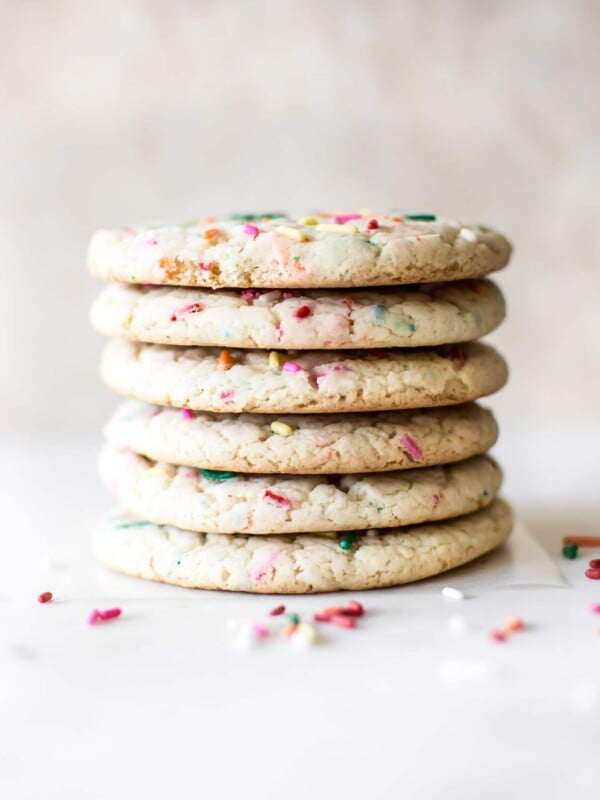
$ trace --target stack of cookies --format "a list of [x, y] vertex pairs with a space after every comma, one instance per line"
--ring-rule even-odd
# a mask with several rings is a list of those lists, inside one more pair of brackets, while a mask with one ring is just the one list
[[482, 276], [506, 266], [511, 246], [501, 234], [482, 226], [469, 226], [428, 214], [387, 215], [364, 212], [292, 218], [277, 214], [239, 215], [223, 220], [210, 218], [180, 226], [131, 227], [96, 232], [89, 249], [91, 274], [110, 281], [92, 308], [93, 327], [110, 338], [102, 355], [101, 374], [108, 386], [128, 398], [109, 421], [100, 466], [101, 477], [124, 511], [101, 526], [95, 538], [96, 555], [110, 567], [129, 574], [188, 587], [270, 593], [300, 593], [391, 586], [431, 576], [465, 563], [501, 544], [511, 531], [511, 509], [497, 497], [502, 473], [486, 452], [495, 442], [498, 430], [492, 414], [473, 401], [501, 389], [507, 378], [506, 364], [493, 348], [476, 341], [502, 322], [505, 304], [498, 287]]

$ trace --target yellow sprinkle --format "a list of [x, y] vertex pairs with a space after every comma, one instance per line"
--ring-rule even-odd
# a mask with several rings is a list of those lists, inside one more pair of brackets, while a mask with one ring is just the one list
[[169, 477], [170, 475], [169, 471], [165, 467], [154, 466], [144, 471], [143, 475], [146, 477]]
[[271, 351], [269, 354], [269, 367], [274, 371], [279, 371], [281, 364], [280, 355], [275, 351]]
[[315, 217], [311, 216], [304, 216], [306, 217], [301, 217], [299, 220], [299, 224], [303, 225], [312, 226], [317, 225], [318, 221]]
[[299, 242], [305, 241], [306, 237], [303, 231], [289, 226], [281, 225], [283, 226], [278, 226], [277, 231], [278, 233]]
[[319, 635], [316, 628], [312, 625], [307, 623], [300, 623], [295, 630], [292, 641], [296, 644], [312, 644], [318, 642], [319, 638]]
[[270, 427], [273, 433], [281, 435], [286, 437], [291, 435], [293, 432], [293, 428], [289, 425], [285, 423], [279, 421], [275, 421], [271, 423]]
[[346, 233], [350, 233], [354, 234], [359, 233], [358, 229], [355, 225], [351, 224], [319, 223], [316, 227], [317, 230], [327, 232]]

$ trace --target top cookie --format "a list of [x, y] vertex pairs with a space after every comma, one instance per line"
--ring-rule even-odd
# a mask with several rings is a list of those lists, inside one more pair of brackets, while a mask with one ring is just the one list
[[480, 225], [467, 225], [431, 214], [386, 215], [365, 212], [336, 214], [327, 213], [297, 218], [276, 214], [240, 215], [222, 220], [210, 218], [181, 225], [136, 226], [97, 232], [91, 239], [88, 256], [89, 269], [95, 277], [123, 282], [221, 288], [335, 288], [405, 284], [478, 277], [502, 268], [509, 260], [512, 246], [502, 234]]

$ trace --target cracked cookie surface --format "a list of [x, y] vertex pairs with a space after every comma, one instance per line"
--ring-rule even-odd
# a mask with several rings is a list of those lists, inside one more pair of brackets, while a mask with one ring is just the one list
[[301, 413], [373, 411], [450, 405], [467, 402], [496, 391], [503, 386], [507, 378], [507, 364], [494, 349], [478, 342], [433, 349], [350, 351], [301, 351], [280, 353], [255, 350], [226, 350], [156, 345], [114, 339], [107, 343], [102, 354], [100, 372], [107, 385], [120, 394], [161, 405], [217, 412]]
[[105, 429], [106, 438], [113, 443], [154, 459], [180, 465], [250, 473], [329, 474], [387, 471], [442, 464], [462, 460], [487, 451], [496, 441], [498, 429], [491, 411], [474, 404], [429, 409], [344, 415], [294, 415], [268, 416], [257, 414], [214, 414], [210, 412], [194, 412], [128, 400], [118, 407]]
[[478, 456], [455, 464], [395, 472], [332, 476], [249, 475], [182, 467], [155, 461], [108, 443], [101, 453], [99, 461], [100, 475], [105, 485], [124, 509], [131, 513], [160, 524], [171, 524], [188, 530], [228, 533], [253, 533], [257, 534], [348, 530], [390, 527], [447, 518], [472, 512], [489, 504], [498, 493], [503, 473], [489, 456]]
[[189, 286], [253, 288], [326, 288], [405, 284], [479, 277], [504, 267], [510, 258], [511, 245], [503, 235], [482, 225], [467, 225], [431, 214], [389, 215], [370, 213], [319, 214], [306, 218], [295, 218], [279, 215], [246, 215], [242, 218], [218, 220], [212, 219], [181, 225], [132, 226], [113, 230], [99, 230], [91, 239], [88, 254], [89, 269], [95, 277], [123, 282]]
[[109, 336], [119, 336], [142, 342], [191, 346], [214, 346], [277, 349], [333, 349], [379, 347], [417, 347], [469, 341], [484, 336], [498, 326], [504, 317], [505, 306], [501, 291], [489, 280], [468, 281], [353, 291], [297, 291], [221, 290], [112, 284], [104, 288], [92, 307], [91, 316], [93, 326], [100, 333]]
[[110, 568], [134, 576], [184, 587], [265, 593], [305, 593], [390, 587], [433, 576], [466, 563], [501, 545], [509, 535], [512, 525], [512, 514], [507, 502], [497, 499], [485, 509], [450, 520], [359, 534], [349, 550], [341, 549], [339, 535], [288, 535], [250, 536], [196, 533], [169, 526], [160, 526], [124, 515], [107, 520], [95, 533], [94, 549], [99, 559]]

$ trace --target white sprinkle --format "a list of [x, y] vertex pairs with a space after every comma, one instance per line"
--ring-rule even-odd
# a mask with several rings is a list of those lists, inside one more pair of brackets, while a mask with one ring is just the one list
[[462, 228], [459, 233], [459, 236], [467, 241], [474, 243], [478, 241], [478, 237], [476, 233], [470, 229], [466, 228]]
[[465, 631], [467, 626], [465, 618], [461, 615], [452, 615], [448, 620], [448, 628], [450, 632], [455, 633], [461, 633]]
[[446, 599], [455, 600], [463, 600], [465, 596], [461, 590], [451, 587], [444, 587], [442, 590], [442, 594]]

